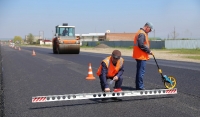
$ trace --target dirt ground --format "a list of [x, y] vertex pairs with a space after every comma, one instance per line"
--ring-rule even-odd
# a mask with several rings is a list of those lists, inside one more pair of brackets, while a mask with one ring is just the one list
[[[200, 60], [197, 60], [186, 58], [186, 56], [195, 56], [193, 55], [187, 54], [183, 54], [169, 53], [169, 51], [163, 50], [152, 50], [152, 51], [157, 59], [172, 60], [178, 61], [182, 61], [191, 62], [200, 63]], [[124, 56], [128, 56], [132, 57], [132, 51], [133, 51], [132, 49], [116, 48], [112, 48], [106, 45], [102, 44], [99, 45], [93, 48], [81, 48], [81, 51], [84, 52], [100, 53], [111, 54], [113, 50], [115, 50], [116, 49], [121, 51], [123, 57]], [[149, 55], [150, 58], [153, 58], [151, 57], [153, 56]]]

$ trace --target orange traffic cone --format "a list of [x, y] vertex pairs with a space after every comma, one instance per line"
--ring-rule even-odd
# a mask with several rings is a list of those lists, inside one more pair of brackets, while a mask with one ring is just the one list
[[33, 49], [32, 55], [35, 56], [36, 54], [34, 50]]
[[85, 78], [88, 80], [94, 80], [95, 78], [93, 75], [91, 64], [92, 63], [89, 63], [88, 76]]
[[19, 46], [19, 52], [21, 50]]

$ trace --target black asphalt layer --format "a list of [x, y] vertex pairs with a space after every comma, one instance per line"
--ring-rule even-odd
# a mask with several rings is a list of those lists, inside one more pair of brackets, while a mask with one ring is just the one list
[[[200, 116], [200, 71], [200, 64], [196, 63], [183, 62], [160, 60], [157, 61], [164, 74], [170, 76], [174, 76], [177, 80], [177, 84], [178, 94], [174, 95], [156, 96], [132, 97], [122, 97], [123, 101], [118, 102], [114, 101], [110, 101], [102, 103], [96, 99], [66, 101], [38, 103], [32, 103], [32, 97], [35, 96], [58, 95], [84, 93], [93, 93], [101, 91], [98, 77], [96, 76], [96, 72], [103, 58], [109, 55], [107, 54], [97, 54], [84, 52], [80, 52], [80, 54], [53, 54], [51, 49], [44, 48], [22, 47], [20, 51], [6, 46], [2, 46], [2, 56], [3, 60], [2, 64], [3, 68], [4, 94], [4, 109], [5, 117], [103, 117], [178, 117], [196, 117]], [[154, 89], [165, 88], [159, 74], [155, 62], [152, 60], [148, 61], [144, 80], [146, 89]], [[125, 60], [125, 71], [123, 75], [124, 79], [122, 89], [125, 90], [135, 90], [135, 83], [134, 85], [136, 66], [136, 62], [131, 57], [123, 56]], [[96, 79], [90, 81], [85, 79], [88, 74], [88, 63], [92, 64], [93, 73]], [[37, 56], [32, 56], [32, 50], [35, 50]]]

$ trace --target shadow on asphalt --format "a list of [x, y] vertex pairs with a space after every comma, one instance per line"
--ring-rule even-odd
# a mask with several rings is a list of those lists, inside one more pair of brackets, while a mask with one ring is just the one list
[[173, 96], [169, 96], [167, 97], [158, 97], [148, 98], [134, 99], [128, 99], [120, 101], [113, 100], [105, 101], [101, 101], [101, 98], [97, 99], [88, 99], [94, 102], [90, 103], [86, 103], [76, 104], [65, 105], [55, 106], [48, 106], [40, 107], [28, 108], [31, 110], [42, 109], [55, 108], [60, 107], [58, 108], [63, 107], [68, 107], [79, 106], [86, 105], [95, 104], [110, 103], [117, 103], [115, 102], [119, 103], [124, 102], [135, 101], [139, 101], [146, 100], [144, 101], [158, 99], [173, 98]]
[[129, 86], [121, 86], [122, 90], [130, 90], [128, 91], [132, 90], [136, 90], [137, 89]]

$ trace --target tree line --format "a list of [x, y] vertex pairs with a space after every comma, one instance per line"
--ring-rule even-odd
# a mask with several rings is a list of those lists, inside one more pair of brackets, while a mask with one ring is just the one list
[[25, 43], [32, 44], [33, 44], [34, 40], [34, 37], [30, 32], [29, 36], [28, 34], [26, 40], [23, 40], [21, 36], [15, 36], [13, 40], [13, 43], [20, 44], [24, 42], [25, 41], [27, 42]]

